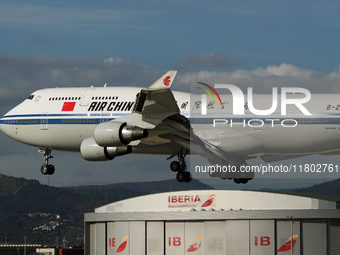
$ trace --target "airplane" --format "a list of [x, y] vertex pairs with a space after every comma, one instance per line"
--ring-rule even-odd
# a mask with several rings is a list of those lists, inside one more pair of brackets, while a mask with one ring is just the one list
[[[236, 106], [237, 101], [232, 94], [218, 94], [209, 84], [199, 83], [201, 94], [176, 91], [170, 89], [176, 75], [177, 71], [169, 70], [148, 88], [134, 87], [95, 87], [61, 88], [48, 88], [35, 91], [28, 98], [4, 115], [0, 120], [0, 130], [14, 140], [38, 148], [38, 152], [44, 155], [44, 161], [40, 172], [45, 175], [52, 175], [56, 169], [49, 162], [53, 150], [80, 152], [83, 158], [90, 161], [103, 161], [112, 160], [116, 157], [132, 153], [141, 154], [169, 155], [168, 160], [177, 156], [177, 160], [171, 162], [170, 169], [177, 173], [176, 177], [179, 182], [190, 182], [192, 177], [185, 160], [187, 155], [199, 155], [207, 158], [211, 164], [222, 164], [236, 167], [238, 174], [209, 172], [210, 176], [226, 179], [233, 179], [235, 183], [246, 183], [254, 177], [254, 173], [244, 174], [239, 171], [241, 166], [247, 166], [247, 160], [260, 157], [267, 163], [311, 154], [334, 155], [340, 153], [340, 112], [339, 95], [331, 94], [315, 94], [308, 100], [299, 93], [283, 93], [287, 98], [277, 98], [280, 94], [265, 95], [255, 94], [242, 101], [242, 109], [234, 114], [233, 110]], [[255, 109], [255, 100], [258, 108], [267, 109], [269, 104], [271, 113]], [[207, 95], [203, 92], [208, 92], [212, 99], [207, 101]], [[214, 95], [207, 90], [208, 86], [216, 94]], [[295, 98], [299, 103], [291, 103]], [[254, 113], [262, 112], [263, 116]], [[231, 92], [234, 87], [228, 87]]]

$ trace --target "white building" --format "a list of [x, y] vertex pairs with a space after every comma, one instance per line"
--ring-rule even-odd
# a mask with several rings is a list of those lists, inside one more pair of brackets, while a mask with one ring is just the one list
[[148, 195], [116, 202], [96, 209], [94, 213], [85, 213], [85, 255], [138, 254], [177, 254], [243, 254], [250, 255], [254, 254], [265, 255], [279, 254], [340, 255], [340, 210], [336, 209], [336, 202], [307, 197], [275, 193], [247, 191], [204, 190], [198, 191], [183, 191]]

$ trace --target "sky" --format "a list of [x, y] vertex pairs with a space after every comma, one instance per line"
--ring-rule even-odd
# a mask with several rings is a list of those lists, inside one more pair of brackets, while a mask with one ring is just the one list
[[[0, 1], [0, 115], [3, 115], [37, 89], [53, 87], [88, 86], [102, 86], [106, 83], [110, 86], [134, 86], [147, 87], [169, 69], [179, 70], [173, 86], [174, 90], [189, 91], [190, 86], [197, 82], [237, 84], [240, 88], [253, 87], [256, 93], [271, 93], [271, 87], [292, 86], [308, 88], [312, 93], [340, 93], [340, 12], [340, 3], [336, 1], [279, 1], [273, 0], [259, 1], [111, 1], [9, 1]], [[57, 169], [53, 176], [42, 176], [39, 169], [44, 159], [35, 148], [20, 144], [0, 133], [0, 173], [37, 180], [50, 185], [63, 186], [132, 181], [148, 181], [175, 178], [174, 174], [169, 170], [169, 161], [163, 156], [130, 155], [118, 158], [111, 162], [93, 163], [85, 161], [77, 153], [54, 152], [52, 162]], [[323, 161], [339, 162], [337, 157], [322, 157]], [[233, 187], [231, 182], [224, 182], [227, 187]], [[322, 160], [318, 157], [309, 160]], [[267, 185], [259, 183], [256, 187]]]

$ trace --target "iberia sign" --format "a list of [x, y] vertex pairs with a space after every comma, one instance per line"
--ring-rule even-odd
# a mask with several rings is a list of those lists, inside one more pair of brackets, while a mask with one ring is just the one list
[[216, 203], [215, 193], [210, 195], [208, 194], [206, 195], [176, 195], [168, 196], [168, 208], [205, 208], [214, 207]]

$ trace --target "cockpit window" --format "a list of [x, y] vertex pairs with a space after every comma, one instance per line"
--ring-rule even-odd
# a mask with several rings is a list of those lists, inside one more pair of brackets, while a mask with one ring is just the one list
[[31, 95], [27, 98], [30, 100], [32, 100], [34, 97], [34, 95]]

